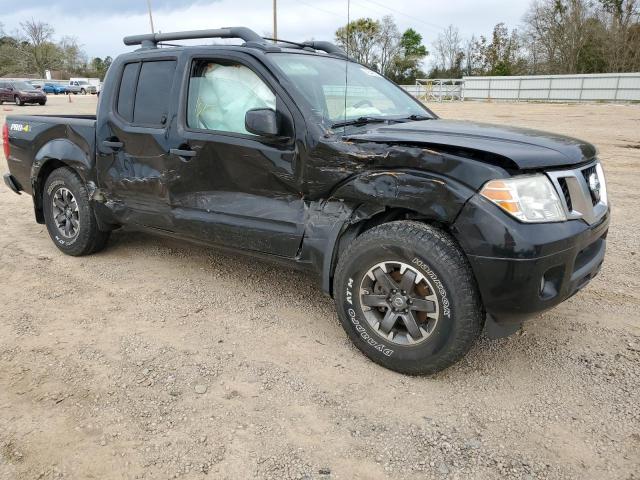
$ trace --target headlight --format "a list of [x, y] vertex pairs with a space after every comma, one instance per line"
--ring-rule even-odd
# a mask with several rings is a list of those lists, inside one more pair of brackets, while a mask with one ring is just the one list
[[608, 198], [607, 194], [606, 183], [604, 173], [602, 166], [599, 161], [596, 165], [596, 169], [599, 185], [599, 195], [600, 201], [606, 205], [608, 205]]
[[544, 174], [538, 174], [488, 181], [481, 190], [480, 194], [497, 205], [505, 211], [519, 220], [526, 223], [545, 222], [557, 222], [566, 220], [566, 216], [559, 198], [549, 179]]

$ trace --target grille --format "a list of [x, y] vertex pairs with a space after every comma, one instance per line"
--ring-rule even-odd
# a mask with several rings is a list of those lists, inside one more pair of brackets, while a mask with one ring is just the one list
[[571, 211], [573, 210], [572, 202], [571, 197], [567, 183], [566, 179], [564, 178], [558, 178], [558, 182], [561, 188], [568, 210]]
[[[589, 184], [589, 177], [593, 174], [597, 175], [596, 170], [596, 166], [594, 165], [582, 170], [582, 174], [587, 184], [588, 186]], [[591, 201], [594, 206], [598, 203], [599, 199], [596, 193], [590, 190], [591, 197]]]
[[[565, 199], [566, 214], [568, 219], [583, 219], [587, 224], [592, 225], [605, 215], [608, 210], [608, 204], [604, 182], [604, 178], [600, 178], [598, 163], [595, 162], [588, 166], [569, 170], [554, 170], [546, 172], [553, 184], [558, 195]], [[589, 179], [593, 174], [591, 185], [593, 189], [589, 186]]]

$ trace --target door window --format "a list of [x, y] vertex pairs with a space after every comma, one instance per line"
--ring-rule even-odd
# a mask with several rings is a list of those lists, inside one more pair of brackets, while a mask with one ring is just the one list
[[127, 121], [134, 124], [155, 127], [161, 127], [165, 125], [168, 114], [173, 80], [176, 68], [176, 60], [166, 60], [161, 61], [138, 62], [125, 65], [122, 76], [118, 94], [117, 111], [120, 116]]
[[196, 60], [193, 65], [189, 82], [187, 124], [190, 128], [245, 134], [250, 134], [245, 128], [245, 115], [248, 110], [259, 108], [267, 108], [276, 109], [276, 96], [260, 77], [249, 68], [236, 62], [217, 62], [205, 60]]
[[169, 109], [170, 95], [174, 76], [176, 68], [176, 60], [170, 60], [168, 61], [162, 61], [144, 62], [142, 65], [137, 85], [133, 117], [133, 122], [136, 124], [154, 126], [163, 126], [166, 122]]
[[129, 122], [133, 122], [133, 111], [136, 86], [140, 64], [138, 63], [130, 63], [125, 65], [122, 76], [119, 89], [117, 105], [117, 112], [122, 118]]

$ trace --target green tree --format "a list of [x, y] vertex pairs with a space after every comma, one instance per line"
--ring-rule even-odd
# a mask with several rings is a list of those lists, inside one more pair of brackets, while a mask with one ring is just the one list
[[336, 43], [340, 46], [353, 58], [358, 62], [374, 68], [379, 58], [377, 52], [379, 37], [381, 26], [379, 21], [368, 18], [360, 18], [349, 23], [345, 26], [338, 29], [335, 34]]
[[400, 50], [393, 63], [388, 76], [397, 83], [402, 84], [414, 84], [417, 78], [422, 78], [426, 76], [420, 67], [423, 60], [428, 54], [426, 47], [422, 43], [422, 35], [417, 32], [413, 29], [409, 27], [402, 35], [400, 41]]
[[476, 73], [498, 76], [507, 76], [521, 74], [525, 69], [525, 62], [521, 55], [521, 47], [519, 37], [516, 29], [510, 32], [504, 23], [499, 23], [494, 28], [490, 43], [483, 35], [475, 43], [471, 53], [475, 57], [472, 62], [480, 70]]

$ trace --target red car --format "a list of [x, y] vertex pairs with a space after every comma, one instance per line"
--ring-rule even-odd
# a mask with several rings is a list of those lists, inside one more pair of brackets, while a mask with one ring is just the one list
[[47, 99], [46, 95], [41, 90], [37, 89], [31, 84], [24, 81], [0, 80], [0, 105], [4, 102], [12, 102], [19, 106], [29, 103], [37, 103], [45, 106]]

